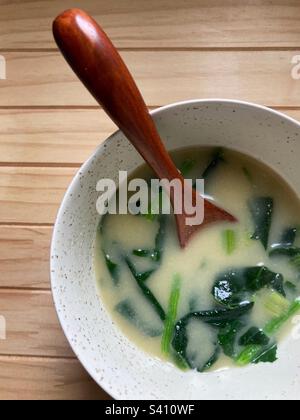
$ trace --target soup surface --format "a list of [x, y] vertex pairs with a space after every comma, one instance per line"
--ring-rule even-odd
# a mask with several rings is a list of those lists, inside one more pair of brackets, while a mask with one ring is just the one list
[[[108, 215], [102, 218], [97, 234], [95, 252], [95, 266], [99, 292], [114, 321], [130, 339], [147, 352], [172, 363], [182, 369], [196, 369], [200, 372], [231, 365], [243, 366], [250, 363], [273, 362], [277, 360], [277, 345], [283, 333], [289, 331], [290, 320], [300, 309], [300, 238], [298, 234], [300, 223], [300, 205], [297, 197], [284, 181], [268, 168], [253, 159], [233, 151], [207, 148], [199, 148], [173, 152], [173, 159], [185, 177], [192, 180], [205, 178], [205, 195], [239, 219], [237, 224], [219, 223], [199, 231], [184, 250], [179, 247], [173, 215]], [[150, 180], [152, 175], [145, 165], [132, 176]]]

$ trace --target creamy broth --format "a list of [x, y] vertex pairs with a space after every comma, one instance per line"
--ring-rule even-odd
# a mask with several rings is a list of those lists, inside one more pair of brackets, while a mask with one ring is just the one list
[[[100, 295], [113, 319], [124, 333], [143, 350], [157, 357], [173, 362], [183, 355], [176, 352], [172, 343], [168, 345], [168, 352], [162, 352], [162, 338], [165, 328], [165, 323], [142, 292], [133, 275], [132, 266], [137, 273], [146, 273], [147, 280], [142, 280], [167, 315], [175, 276], [180, 280], [176, 322], [191, 313], [212, 310], [233, 310], [238, 306], [218, 300], [212, 290], [216, 290], [215, 283], [231, 270], [238, 277], [240, 271], [250, 267], [254, 269], [264, 266], [269, 272], [281, 274], [276, 281], [250, 293], [244, 298], [255, 305], [244, 314], [235, 318], [241, 324], [234, 329], [234, 351], [230, 358], [221, 337], [229, 338], [228, 331], [233, 324], [232, 319], [217, 326], [207, 322], [203, 318], [191, 317], [186, 326], [185, 333], [188, 340], [185, 351], [189, 367], [200, 371], [234, 365], [241, 354], [250, 347], [252, 342], [242, 345], [240, 341], [252, 326], [262, 330], [272, 320], [288, 312], [288, 305], [295, 301], [300, 294], [300, 265], [297, 261], [298, 235], [292, 240], [292, 244], [285, 243], [284, 250], [272, 256], [268, 255], [273, 245], [281, 243], [282, 233], [291, 228], [299, 229], [300, 221], [300, 204], [297, 197], [281, 178], [262, 164], [239, 153], [227, 150], [222, 151], [222, 158], [211, 165], [216, 151], [209, 148], [197, 148], [172, 153], [178, 168], [189, 167], [187, 178], [199, 179], [208, 167], [204, 193], [239, 219], [237, 224], [219, 223], [205, 228], [196, 235], [183, 251], [179, 246], [173, 216], [164, 216], [166, 235], [163, 242], [163, 253], [159, 262], [142, 250], [153, 250], [162, 219], [158, 216], [154, 221], [140, 215], [109, 215], [104, 217], [97, 234], [95, 252], [95, 269]], [[261, 241], [250, 238], [255, 230], [255, 222], [248, 203], [259, 197], [273, 198], [273, 211], [267, 251]], [[269, 342], [258, 346], [267, 354], [267, 361], [288, 324], [289, 319], [282, 328], [260, 338], [269, 338]], [[151, 173], [145, 165], [132, 176], [151, 179]], [[103, 256], [109, 254], [109, 262]], [[263, 270], [256, 276], [264, 276]], [[176, 334], [173, 330], [172, 341]]]

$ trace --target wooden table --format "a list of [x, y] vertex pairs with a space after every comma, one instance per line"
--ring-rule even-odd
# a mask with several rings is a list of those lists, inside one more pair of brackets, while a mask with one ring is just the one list
[[7, 340], [0, 340], [0, 399], [8, 399], [104, 399], [108, 396], [92, 382], [72, 353], [58, 323], [51, 297], [49, 278], [49, 247], [54, 220], [65, 190], [80, 165], [92, 152], [96, 146], [116, 129], [76, 79], [56, 49], [51, 34], [51, 21], [61, 10], [75, 5], [84, 8], [95, 16], [115, 42], [136, 78], [149, 106], [153, 107], [191, 98], [223, 97], [253, 101], [273, 107], [300, 119], [300, 80], [292, 77], [293, 57], [300, 53], [300, 2], [295, 0], [110, 0], [60, 1], [0, 0], [0, 51], [6, 62], [7, 80], [0, 80], [0, 315], [7, 319]]

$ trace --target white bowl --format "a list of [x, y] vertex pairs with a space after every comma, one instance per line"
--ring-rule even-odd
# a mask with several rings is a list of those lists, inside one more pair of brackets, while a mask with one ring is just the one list
[[[129, 341], [112, 321], [97, 294], [93, 263], [93, 249], [96, 229], [100, 218], [96, 211], [96, 201], [98, 197], [96, 190], [97, 181], [102, 178], [111, 178], [117, 181], [119, 168], [131, 172], [143, 161], [121, 132], [116, 132], [98, 149], [79, 171], [67, 192], [58, 215], [53, 237], [51, 260], [52, 289], [56, 308], [63, 329], [72, 348], [83, 365], [96, 382], [113, 397], [117, 399], [269, 399], [300, 399], [300, 327], [296, 335], [288, 337], [279, 347], [279, 361], [274, 364], [265, 364], [210, 373], [182, 372], [172, 366], [146, 354]], [[196, 100], [171, 105], [155, 110], [152, 114], [168, 150], [197, 145], [224, 146], [245, 153], [264, 162], [281, 174], [300, 196], [300, 163], [300, 124], [290, 118], [267, 108], [243, 102], [219, 100]]]

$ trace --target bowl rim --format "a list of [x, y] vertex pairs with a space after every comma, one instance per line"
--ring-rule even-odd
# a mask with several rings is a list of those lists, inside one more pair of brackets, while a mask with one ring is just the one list
[[[68, 187], [65, 193], [61, 203], [55, 220], [51, 242], [50, 251], [50, 276], [51, 292], [54, 305], [58, 320], [64, 334], [73, 352], [83, 368], [98, 386], [114, 399], [118, 401], [118, 396], [110, 388], [109, 392], [104, 382], [100, 383], [92, 369], [83, 361], [81, 356], [77, 353], [75, 344], [73, 344], [69, 334], [66, 329], [63, 318], [58, 309], [58, 297], [56, 293], [55, 287], [54, 252], [57, 241], [58, 231], [58, 225], [63, 213], [72, 190], [78, 182], [80, 177], [80, 173], [85, 171], [90, 165], [94, 157], [96, 152], [101, 154], [101, 152], [114, 138], [116, 134], [122, 131], [118, 129], [108, 137], [95, 149], [87, 160], [80, 166]], [[300, 128], [300, 122], [293, 118], [277, 110], [264, 105], [262, 105], [247, 101], [231, 99], [213, 98], [206, 99], [193, 99], [180, 101], [168, 104], [149, 111], [151, 116], [155, 116], [166, 110], [175, 109], [182, 106], [189, 105], [193, 106], [197, 105], [214, 104], [220, 105], [225, 104], [247, 107], [272, 114], [296, 125]]]

